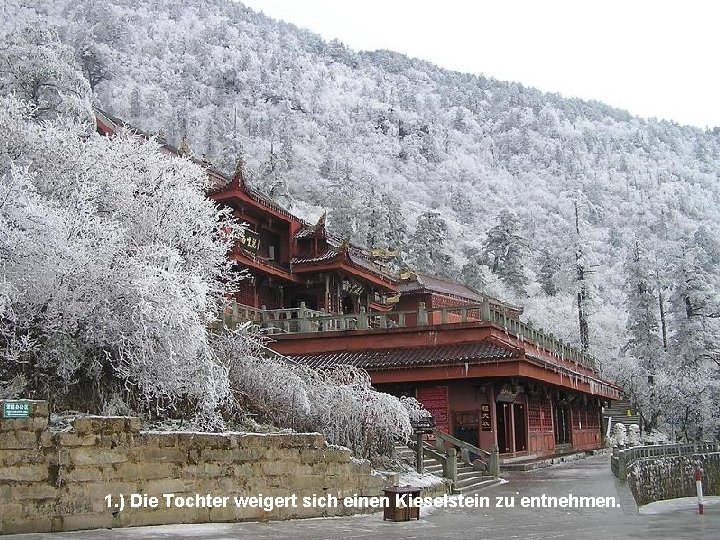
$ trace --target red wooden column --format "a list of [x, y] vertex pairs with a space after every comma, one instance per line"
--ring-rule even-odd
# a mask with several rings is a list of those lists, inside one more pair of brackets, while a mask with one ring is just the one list
[[507, 408], [510, 412], [509, 417], [509, 423], [508, 428], [510, 432], [510, 448], [512, 453], [516, 452], [515, 428], [514, 403], [509, 403]]
[[557, 444], [557, 430], [555, 410], [554, 400], [553, 400], [551, 395], [548, 399], [550, 406], [549, 410], [550, 412], [550, 416], [552, 431], [552, 450], [555, 451]]
[[490, 404], [490, 409], [492, 421], [492, 432], [494, 441], [493, 446], [494, 448], [498, 448], [498, 435], [497, 412], [497, 408], [495, 390], [495, 386], [491, 385], [489, 390]]

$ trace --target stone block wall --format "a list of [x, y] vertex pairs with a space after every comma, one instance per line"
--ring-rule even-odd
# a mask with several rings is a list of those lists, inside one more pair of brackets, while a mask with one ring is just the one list
[[627, 482], [638, 505], [642, 505], [661, 500], [696, 496], [696, 483], [694, 479], [695, 464], [699, 463], [703, 470], [702, 481], [704, 495], [720, 495], [720, 452], [694, 455], [657, 457], [640, 459], [627, 466]]
[[[357, 507], [340, 504], [329, 508], [302, 504], [302, 497], [316, 497], [381, 496], [385, 479], [372, 473], [369, 462], [354, 459], [346, 449], [328, 446], [321, 434], [274, 434], [155, 432], [141, 432], [139, 419], [128, 417], [80, 417], [74, 420], [72, 432], [48, 432], [48, 407], [46, 402], [34, 401], [28, 419], [0, 419], [0, 534], [181, 523], [198, 523], [341, 515], [359, 512]], [[236, 506], [233, 497], [259, 497], [296, 497], [295, 505], [267, 508]]]

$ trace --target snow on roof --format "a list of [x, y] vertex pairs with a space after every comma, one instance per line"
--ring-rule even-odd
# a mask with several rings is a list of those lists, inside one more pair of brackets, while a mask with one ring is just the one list
[[315, 257], [301, 258], [293, 258], [291, 261], [291, 265], [296, 265], [309, 264], [319, 262], [328, 261], [334, 259], [341, 253], [331, 248], [321, 255]]

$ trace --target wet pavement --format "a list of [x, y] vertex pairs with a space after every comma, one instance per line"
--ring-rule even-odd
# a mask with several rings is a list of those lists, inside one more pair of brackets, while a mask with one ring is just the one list
[[[175, 525], [107, 530], [82, 531], [73, 533], [10, 535], [13, 540], [86, 539], [235, 539], [239, 538], [268, 539], [383, 539], [387, 538], [410, 539], [605, 539], [720, 539], [720, 505], [709, 506], [701, 517], [691, 505], [680, 508], [669, 506], [666, 512], [650, 515], [640, 515], [628, 488], [611, 474], [608, 455], [589, 458], [535, 471], [506, 473], [508, 482], [477, 493], [481, 497], [487, 497], [488, 508], [421, 508], [421, 520], [397, 523], [383, 520], [381, 513], [343, 518], [297, 520], [281, 522], [197, 525]], [[589, 502], [587, 496], [610, 507], [560, 508], [563, 503]], [[522, 507], [523, 503], [545, 504], [546, 507]]]

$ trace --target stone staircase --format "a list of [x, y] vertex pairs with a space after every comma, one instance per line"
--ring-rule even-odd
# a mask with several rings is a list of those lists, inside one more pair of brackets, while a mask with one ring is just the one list
[[[437, 459], [425, 452], [423, 464], [423, 468], [424, 472], [433, 474], [441, 478], [443, 477], [443, 464]], [[398, 458], [414, 467], [415, 467], [415, 451], [406, 445], [399, 443], [395, 443], [395, 453]]]
[[[475, 468], [471, 465], [458, 460], [456, 476], [456, 479], [452, 487], [453, 493], [466, 493], [499, 484], [500, 480], [492, 476], [489, 476], [482, 471]], [[426, 451], [424, 455], [423, 468], [424, 472], [433, 474], [441, 478], [444, 476], [443, 463]], [[416, 455], [414, 450], [403, 444], [397, 443], [395, 446], [396, 455], [403, 461], [415, 467], [415, 463]]]
[[[604, 426], [607, 426], [607, 422], [611, 421], [613, 425], [617, 423], [622, 423], [627, 427], [633, 424], [640, 425], [640, 417], [637, 410], [626, 400], [611, 401], [611, 406], [603, 409], [602, 413]], [[628, 410], [632, 414], [628, 415]]]
[[499, 484], [501, 480], [492, 476], [488, 476], [482, 471], [476, 469], [471, 465], [459, 461], [457, 468], [456, 482], [453, 486], [453, 493], [466, 493], [476, 491], [481, 489]]

